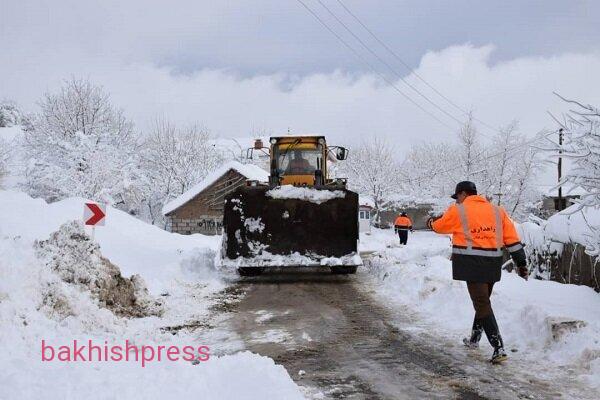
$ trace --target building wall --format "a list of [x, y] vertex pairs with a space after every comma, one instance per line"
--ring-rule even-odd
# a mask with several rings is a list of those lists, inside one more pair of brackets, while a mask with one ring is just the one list
[[[557, 211], [558, 201], [558, 197], [544, 197], [542, 201], [542, 210], [548, 211], [552, 214]], [[579, 196], [563, 196], [563, 203], [564, 201], [563, 209], [568, 207], [574, 204], [573, 200], [579, 198]]]
[[224, 175], [187, 203], [167, 216], [167, 230], [171, 232], [183, 234], [190, 234], [199, 233], [209, 235], [222, 234], [223, 209], [224, 205], [224, 196], [240, 186], [245, 185], [246, 178], [236, 171], [230, 170]]

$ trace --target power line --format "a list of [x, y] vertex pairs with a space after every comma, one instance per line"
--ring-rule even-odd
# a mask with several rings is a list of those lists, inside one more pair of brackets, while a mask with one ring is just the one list
[[435, 115], [415, 101], [403, 92], [390, 80], [383, 74], [376, 70], [374, 66], [370, 63], [330, 27], [309, 7], [306, 4], [303, 0], [297, 0], [315, 19], [333, 35], [346, 47], [363, 63], [369, 67], [369, 69], [387, 83], [397, 92], [414, 105], [434, 119], [439, 123], [449, 129], [453, 130], [454, 128], [442, 121]]
[[[458, 105], [442, 93], [429, 83], [422, 77], [409, 65], [401, 58], [387, 45], [369, 28], [362, 21], [358, 16], [354, 13], [340, 0], [336, 0], [353, 19], [375, 40], [384, 48], [397, 60], [411, 73], [419, 80], [422, 82], [447, 102], [465, 115], [469, 115], [469, 112]], [[473, 119], [489, 129], [500, 133], [500, 130], [492, 126], [477, 118], [473, 117]], [[320, 0], [318, 2], [322, 4]]]
[[422, 97], [429, 103], [446, 115], [461, 125], [465, 122], [460, 120], [433, 101], [406, 80], [388, 63], [383, 59], [374, 51], [357, 35], [328, 7], [321, 0], [317, 0], [320, 5], [353, 37], [370, 53], [385, 66], [399, 79], [406, 85]]

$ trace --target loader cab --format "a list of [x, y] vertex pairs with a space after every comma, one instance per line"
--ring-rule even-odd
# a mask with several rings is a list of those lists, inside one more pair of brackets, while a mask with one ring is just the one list
[[271, 179], [270, 183], [275, 186], [280, 185], [313, 186], [325, 184], [327, 177], [327, 147], [324, 136], [286, 136], [284, 137], [272, 137], [270, 140], [271, 146], [270, 150], [271, 158]]

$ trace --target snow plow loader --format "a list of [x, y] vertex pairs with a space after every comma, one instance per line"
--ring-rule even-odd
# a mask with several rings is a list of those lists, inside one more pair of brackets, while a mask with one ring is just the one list
[[333, 160], [346, 160], [348, 152], [344, 147], [328, 147], [324, 136], [283, 136], [270, 138], [270, 147], [262, 150], [268, 151], [270, 160], [270, 175], [268, 184], [249, 181], [225, 196], [221, 258], [222, 267], [236, 268], [241, 276], [259, 275], [268, 267], [308, 266], [328, 268], [334, 273], [346, 274], [355, 272], [362, 263], [357, 250], [359, 236], [358, 219], [358, 194], [347, 189], [345, 179], [329, 179], [328, 166]]

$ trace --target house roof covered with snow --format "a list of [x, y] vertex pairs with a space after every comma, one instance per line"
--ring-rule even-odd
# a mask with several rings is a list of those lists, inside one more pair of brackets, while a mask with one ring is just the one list
[[261, 182], [268, 182], [269, 177], [269, 173], [256, 165], [250, 164], [243, 164], [237, 161], [229, 161], [221, 166], [221, 167], [210, 173], [200, 182], [191, 187], [191, 188], [178, 197], [163, 206], [163, 215], [169, 214], [190, 201], [224, 175], [232, 169], [245, 177], [249, 180], [253, 180]]

